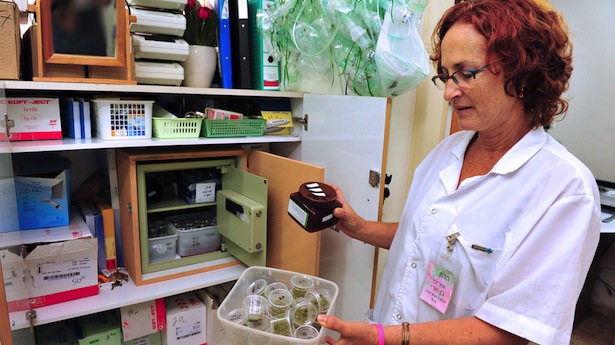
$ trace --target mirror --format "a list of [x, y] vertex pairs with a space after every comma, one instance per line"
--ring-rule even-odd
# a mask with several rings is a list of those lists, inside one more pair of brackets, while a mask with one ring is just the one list
[[38, 0], [42, 40], [43, 59], [44, 63], [85, 65], [96, 66], [125, 66], [125, 60], [127, 35], [125, 9], [121, 0]]

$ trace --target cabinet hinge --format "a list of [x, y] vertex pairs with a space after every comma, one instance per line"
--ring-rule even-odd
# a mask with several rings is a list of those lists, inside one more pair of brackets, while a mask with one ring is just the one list
[[303, 124], [303, 130], [306, 131], [308, 130], [308, 114], [305, 114], [303, 118], [297, 117], [293, 117], [293, 121], [298, 123]]
[[25, 312], [25, 317], [29, 322], [30, 329], [33, 334], [34, 332], [34, 327], [33, 322], [37, 317], [37, 315], [36, 310], [29, 310]]
[[132, 203], [129, 203], [126, 205], [126, 209], [128, 213], [132, 213]]
[[11, 128], [15, 126], [14, 120], [9, 119], [8, 117], [8, 113], [6, 112], [5, 111], [3, 119], [0, 121], [0, 125], [3, 127], [5, 127], [5, 133], [7, 138], [11, 138], [12, 136], [10, 131], [10, 127]]

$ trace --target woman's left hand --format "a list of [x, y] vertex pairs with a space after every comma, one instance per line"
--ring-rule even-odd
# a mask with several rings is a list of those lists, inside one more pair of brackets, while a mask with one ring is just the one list
[[318, 318], [320, 325], [331, 330], [339, 333], [340, 337], [336, 340], [331, 337], [327, 336], [326, 342], [330, 345], [365, 345], [378, 344], [378, 329], [364, 322], [346, 322], [334, 316], [326, 315], [319, 315]]

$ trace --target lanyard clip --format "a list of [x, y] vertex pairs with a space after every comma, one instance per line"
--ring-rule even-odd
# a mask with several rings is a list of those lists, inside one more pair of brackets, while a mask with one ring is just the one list
[[450, 252], [452, 252], [454, 247], [453, 246], [456, 242], [457, 241], [460, 234], [459, 232], [455, 232], [455, 233], [448, 235], [445, 238], [449, 244], [446, 249]]

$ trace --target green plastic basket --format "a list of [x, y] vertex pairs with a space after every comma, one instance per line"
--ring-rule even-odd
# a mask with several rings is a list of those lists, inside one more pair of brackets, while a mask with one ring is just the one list
[[198, 138], [200, 134], [202, 127], [203, 118], [159, 118], [153, 117], [153, 136], [156, 138], [164, 138], [168, 139], [173, 138]]
[[203, 131], [202, 135], [209, 138], [230, 137], [263, 136], [266, 125], [266, 120], [262, 119], [244, 119], [240, 120], [205, 120], [205, 126], [203, 126]]

